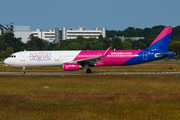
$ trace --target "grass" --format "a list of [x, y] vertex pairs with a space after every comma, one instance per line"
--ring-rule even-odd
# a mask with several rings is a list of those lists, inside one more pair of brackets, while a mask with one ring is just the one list
[[75, 75], [49, 76], [37, 76], [33, 75], [29, 76], [19, 75], [14, 76], [0, 75], [0, 118], [5, 119], [45, 119], [80, 120], [87, 120], [91, 119], [108, 120], [130, 119], [134, 120], [155, 119], [180, 119], [180, 85], [179, 76], [158, 76], [118, 75]]
[[[24, 75], [0, 75], [0, 119], [40, 119], [49, 120], [53, 119], [72, 120], [89, 120], [93, 119], [100, 120], [119, 120], [124, 119], [130, 120], [159, 119], [180, 119], [180, 76], [166, 76], [124, 75], [67, 75], [51, 76], [45, 75], [40, 76], [32, 75], [28, 76]], [[92, 71], [173, 71], [180, 72], [180, 63], [152, 62], [151, 63], [129, 66], [110, 66], [96, 67], [92, 68]], [[31, 67], [26, 69], [26, 71], [34, 71], [43, 72], [47, 71], [54, 72], [59, 72], [63, 71], [61, 67]], [[6, 66], [0, 61], [0, 71], [21, 71], [22, 68]]]

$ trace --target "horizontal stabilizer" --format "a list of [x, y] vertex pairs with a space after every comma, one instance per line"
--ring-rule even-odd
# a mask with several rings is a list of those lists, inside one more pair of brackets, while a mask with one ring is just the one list
[[169, 52], [165, 53], [157, 53], [156, 55], [157, 57], [161, 57], [166, 55], [174, 53], [175, 52]]

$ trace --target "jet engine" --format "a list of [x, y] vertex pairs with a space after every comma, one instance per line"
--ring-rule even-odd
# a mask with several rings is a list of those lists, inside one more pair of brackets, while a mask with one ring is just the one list
[[83, 69], [83, 66], [80, 65], [76, 63], [63, 63], [63, 69], [67, 71], [71, 71]]

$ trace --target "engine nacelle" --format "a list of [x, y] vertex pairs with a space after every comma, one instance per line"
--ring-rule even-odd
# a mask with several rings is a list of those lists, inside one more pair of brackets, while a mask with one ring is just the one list
[[83, 66], [80, 65], [76, 63], [63, 63], [63, 69], [67, 71], [71, 71], [83, 69]]

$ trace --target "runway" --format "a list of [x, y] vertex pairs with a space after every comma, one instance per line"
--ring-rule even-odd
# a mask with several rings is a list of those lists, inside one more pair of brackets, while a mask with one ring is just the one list
[[159, 72], [155, 71], [157, 72], [147, 71], [146, 72], [138, 71], [140, 72], [136, 71], [129, 72], [123, 71], [124, 72], [120, 71], [103, 71], [97, 72], [95, 71], [91, 73], [81, 72], [27, 72], [24, 74], [23, 74], [20, 72], [0, 72], [0, 75], [176, 75], [180, 76], [180, 72], [165, 72], [167, 71], [161, 72]]

